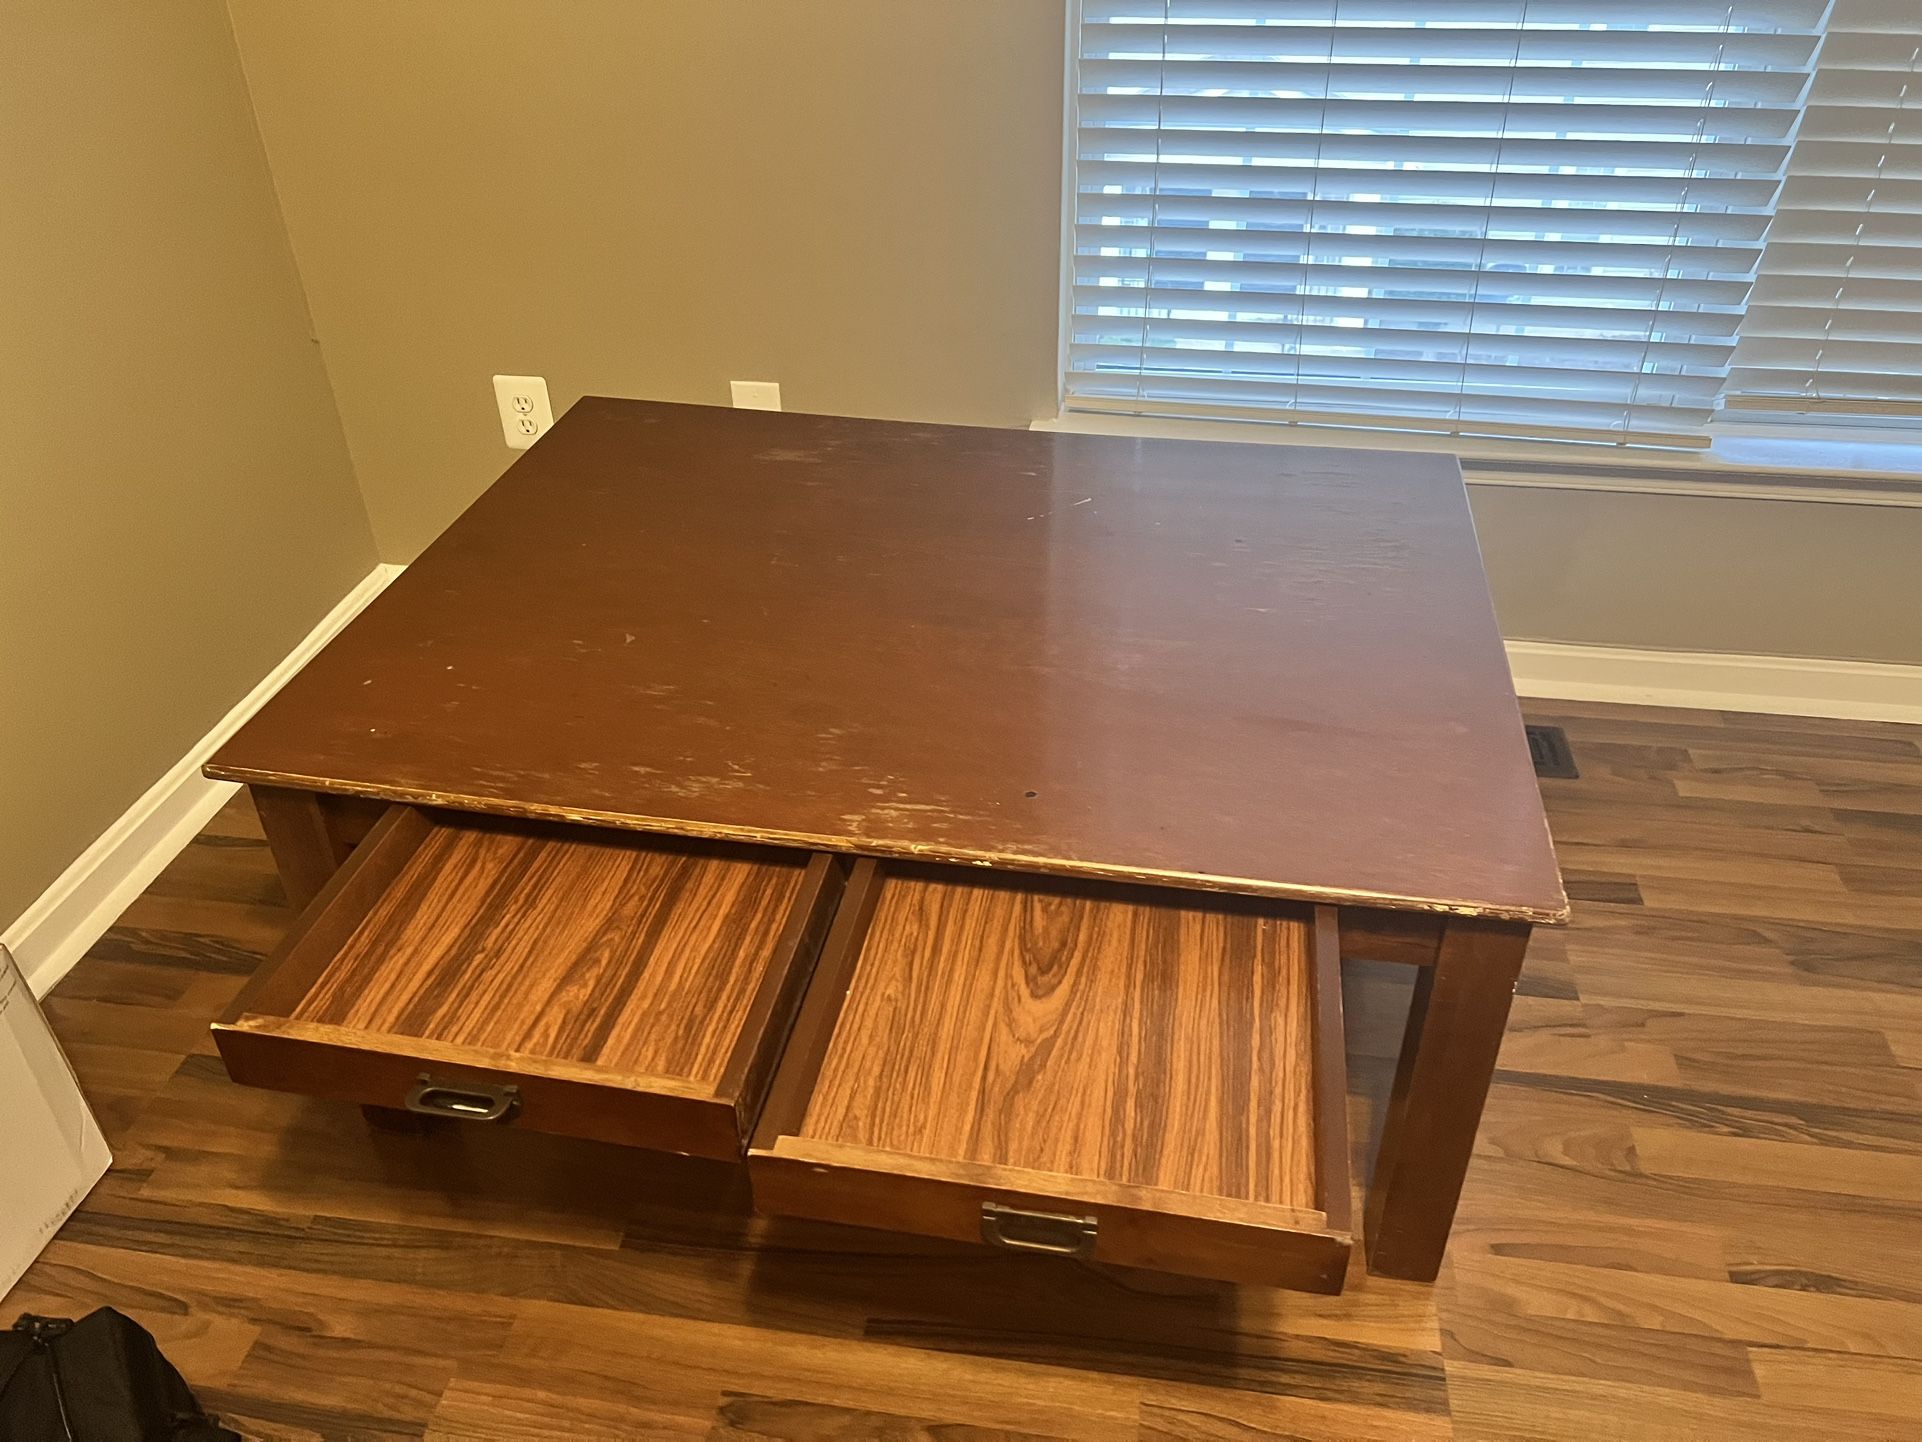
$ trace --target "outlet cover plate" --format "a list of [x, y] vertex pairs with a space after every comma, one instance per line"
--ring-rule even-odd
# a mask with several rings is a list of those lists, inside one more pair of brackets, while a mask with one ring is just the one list
[[779, 382], [734, 380], [730, 382], [732, 407], [737, 408], [779, 411], [783, 409]]
[[528, 450], [554, 423], [546, 382], [541, 376], [496, 375], [492, 378], [505, 444], [515, 450]]

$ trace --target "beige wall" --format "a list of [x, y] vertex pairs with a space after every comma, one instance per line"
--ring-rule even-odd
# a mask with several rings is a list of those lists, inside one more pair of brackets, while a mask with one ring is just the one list
[[[231, 0], [246, 71], [357, 467], [386, 560], [407, 561], [505, 466], [487, 379], [495, 370], [546, 374], [558, 408], [584, 392], [724, 402], [728, 378], [780, 380], [790, 408], [1014, 425], [1053, 410], [1062, 66], [1060, 5], [1036, 0]], [[1480, 488], [1475, 497], [1504, 630], [1520, 638], [1922, 662], [1922, 510]]]
[[0, 31], [0, 362], [11, 402], [0, 472], [0, 927], [12, 920], [108, 825], [249, 690], [372, 564], [375, 555], [272, 196], [223, 6], [216, 0], [2, 0]]
[[1922, 664], [1922, 508], [1725, 497], [1675, 496], [1473, 486], [1471, 496], [1499, 617], [1508, 638], [1678, 650], [1772, 654]]
[[[779, 379], [791, 408], [1016, 425], [1053, 408], [1061, 46], [1059, 5], [1040, 0], [231, 0], [233, 34], [219, 0], [2, 0], [8, 51], [0, 118], [0, 359], [27, 426], [9, 429], [0, 471], [0, 923], [13, 916], [290, 648], [381, 554], [409, 560], [504, 466], [487, 379], [496, 369], [545, 373], [559, 408], [586, 391], [720, 402], [729, 378]], [[1504, 629], [1520, 638], [1922, 662], [1922, 510], [1477, 488], [1476, 502]], [[334, 385], [309, 337], [308, 303]]]
[[546, 375], [557, 411], [585, 392], [725, 403], [729, 378], [779, 380], [788, 409], [1009, 424], [1053, 408], [1063, 20], [1046, 0], [233, 0], [236, 32], [283, 207], [383, 557], [408, 561], [506, 466], [488, 380], [495, 371]]

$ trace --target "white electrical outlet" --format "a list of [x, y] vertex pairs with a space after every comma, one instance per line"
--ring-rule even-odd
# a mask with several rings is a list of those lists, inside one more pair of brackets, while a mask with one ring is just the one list
[[736, 408], [778, 411], [783, 410], [780, 393], [780, 385], [776, 382], [735, 380], [730, 382], [732, 406]]
[[542, 376], [495, 375], [492, 379], [505, 441], [509, 449], [526, 450], [554, 424], [546, 382]]

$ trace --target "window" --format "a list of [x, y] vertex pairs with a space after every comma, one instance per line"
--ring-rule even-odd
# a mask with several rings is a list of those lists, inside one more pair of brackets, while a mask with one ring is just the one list
[[1904, 400], [1922, 417], [1922, 368], [1913, 339], [1922, 311], [1922, 96], [1909, 108], [1916, 68], [1912, 0], [1837, 0], [1832, 24], [1828, 0], [1083, 0], [1078, 20], [1064, 399], [1069, 409], [1388, 426], [1456, 434], [1685, 446], [1705, 444], [1710, 418], [1731, 404], [1796, 415], [1844, 400]]

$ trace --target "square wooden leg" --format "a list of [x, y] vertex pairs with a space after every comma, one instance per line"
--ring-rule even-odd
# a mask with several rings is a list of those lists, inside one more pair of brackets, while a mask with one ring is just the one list
[[1365, 1219], [1369, 1271], [1392, 1277], [1431, 1282], [1438, 1275], [1530, 933], [1526, 924], [1467, 918], [1448, 918], [1434, 963], [1419, 970], [1369, 1192]]
[[311, 792], [255, 785], [249, 790], [289, 903], [297, 912], [305, 909], [339, 867], [347, 852], [332, 831], [318, 795]]

